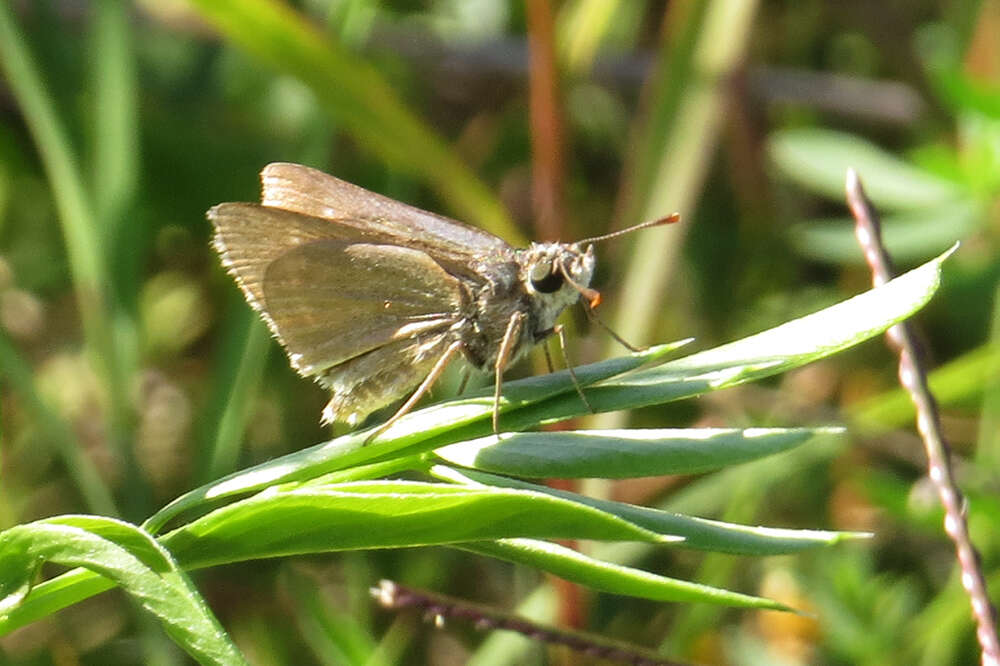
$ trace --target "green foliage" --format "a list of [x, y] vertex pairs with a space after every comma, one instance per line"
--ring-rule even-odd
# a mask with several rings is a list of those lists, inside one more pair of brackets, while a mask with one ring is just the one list
[[[605, 476], [611, 478], [703, 470], [731, 465], [799, 445], [828, 429], [718, 431], [706, 430], [645, 431], [514, 434], [439, 447], [441, 438], [454, 439], [490, 418], [491, 399], [474, 397], [445, 403], [408, 415], [367, 447], [365, 430], [246, 470], [179, 499], [146, 524], [154, 532], [183, 511], [197, 511], [202, 504], [257, 490], [256, 494], [214, 509], [161, 535], [156, 546], [185, 568], [199, 568], [251, 559], [359, 549], [451, 545], [544, 569], [600, 590], [662, 601], [695, 601], [761, 608], [785, 608], [782, 604], [602, 562], [533, 538], [650, 541], [728, 552], [771, 554], [834, 543], [844, 536], [714, 524], [626, 505], [614, 505], [541, 488], [489, 483], [487, 475], [466, 479], [446, 472], [450, 484], [390, 480], [336, 482], [337, 473], [379, 476], [391, 471], [428, 469], [436, 458], [475, 469], [482, 455], [485, 469], [529, 476]], [[661, 349], [576, 370], [597, 409], [623, 408], [687, 397], [765, 376], [828, 355], [880, 333], [927, 302], [939, 282], [942, 257], [879, 288], [812, 315], [731, 344], [644, 369], [638, 363], [663, 354]], [[6, 631], [20, 625], [19, 612], [34, 618], [37, 606], [50, 608], [80, 599], [77, 587], [89, 584], [88, 576], [73, 572], [37, 587], [26, 605], [34, 570], [44, 560], [74, 564], [104, 576], [144, 599], [143, 592], [107, 573], [108, 558], [90, 543], [78, 544], [76, 532], [52, 535], [44, 521], [0, 532], [9, 542], [10, 557], [0, 571], [7, 611], [0, 623]], [[565, 402], [576, 394], [565, 372], [512, 383], [505, 394], [503, 420], [523, 425], [565, 418], [581, 410]], [[218, 657], [202, 655], [202, 642], [219, 641], [214, 623], [199, 631], [186, 606], [164, 609], [154, 610], [169, 626], [188, 626], [191, 634], [170, 634], [188, 651], [209, 662]], [[93, 558], [75, 559], [20, 545], [28, 537], [67, 548], [79, 547]], [[489, 451], [524, 445], [523, 438], [533, 443], [530, 460], [514, 460], [510, 451], [491, 465]], [[138, 561], [154, 542], [148, 537], [143, 541], [114, 543]], [[127, 537], [148, 533], [128, 525]], [[597, 438], [599, 447], [583, 445], [585, 438]], [[617, 450], [615, 465], [606, 459]], [[171, 600], [168, 587], [159, 591]]]
[[50, 562], [72, 567], [79, 566], [99, 574], [121, 588], [146, 610], [159, 619], [172, 639], [203, 664], [246, 664], [184, 572], [177, 565], [169, 550], [165, 549], [146, 532], [130, 524], [104, 517], [71, 515], [48, 519], [10, 528], [0, 534], [0, 586], [4, 595], [0, 611], [9, 612], [23, 601], [41, 564]]

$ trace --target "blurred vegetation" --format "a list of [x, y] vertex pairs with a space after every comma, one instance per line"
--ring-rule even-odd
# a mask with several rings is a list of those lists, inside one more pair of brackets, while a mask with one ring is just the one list
[[[941, 290], [919, 319], [984, 567], [996, 590], [1000, 541], [1000, 400], [997, 293], [1000, 264], [1000, 3], [996, 0], [910, 3], [566, 0], [562, 2], [313, 0], [0, 1], [0, 508], [3, 528], [58, 514], [88, 513], [140, 522], [172, 499], [204, 482], [327, 439], [317, 420], [327, 396], [293, 372], [209, 249], [205, 211], [216, 202], [258, 199], [258, 171], [271, 160], [306, 163], [383, 194], [480, 225], [510, 240], [585, 237], [679, 210], [684, 224], [601, 245], [598, 277], [610, 323], [635, 344], [695, 336], [701, 349], [779, 324], [863, 291], [871, 280], [852, 239], [841, 192], [845, 167], [855, 166], [886, 219], [888, 241], [902, 268], [914, 266], [961, 240]], [[763, 558], [584, 543], [592, 556], [774, 599], [814, 614], [810, 617], [691, 604], [663, 604], [559, 586], [535, 571], [440, 547], [253, 561], [199, 572], [194, 582], [251, 663], [573, 663], [573, 657], [500, 633], [484, 637], [456, 621], [440, 632], [410, 616], [376, 611], [366, 590], [381, 578], [392, 578], [663, 650], [671, 658], [708, 663], [954, 664], [978, 661], [973, 628], [912, 423], [912, 410], [895, 385], [895, 358], [882, 344], [874, 342], [763, 383], [710, 394], [699, 401], [634, 411], [630, 421], [650, 427], [690, 425], [775, 426], [847, 424], [851, 437], [699, 477], [662, 477], [587, 485], [592, 494], [746, 524], [865, 531], [875, 538], [804, 554]], [[162, 632], [119, 594], [94, 597], [0, 639], [2, 658], [13, 663], [184, 663]], [[584, 363], [621, 353], [574, 311], [571, 359]], [[556, 95], [548, 99], [535, 88], [546, 51], [554, 56]]]

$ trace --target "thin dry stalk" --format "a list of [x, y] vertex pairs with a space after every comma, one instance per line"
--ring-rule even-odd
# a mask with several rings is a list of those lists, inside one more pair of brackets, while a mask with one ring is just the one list
[[410, 608], [419, 610], [437, 626], [442, 627], [446, 618], [458, 618], [473, 622], [476, 628], [483, 631], [500, 629], [517, 632], [531, 639], [554, 645], [564, 645], [586, 656], [639, 666], [684, 666], [679, 662], [671, 661], [641, 648], [594, 635], [581, 632], [562, 630], [536, 623], [483, 605], [407, 587], [388, 580], [383, 580], [370, 592], [384, 608], [396, 610]]
[[[904, 322], [889, 328], [887, 335], [890, 344], [899, 354], [899, 377], [901, 385], [908, 391], [916, 409], [918, 430], [924, 442], [928, 461], [928, 475], [937, 490], [945, 511], [944, 528], [954, 543], [961, 571], [961, 582], [970, 599], [984, 666], [1000, 666], [1000, 648], [996, 628], [997, 614], [989, 599], [979, 557], [969, 535], [964, 499], [955, 481], [949, 459], [949, 449], [941, 431], [940, 418], [935, 399], [930, 391], [917, 342], [908, 324]], [[890, 258], [882, 242], [879, 217], [864, 191], [857, 173], [849, 168], [846, 180], [846, 198], [856, 222], [856, 235], [871, 269], [875, 287], [888, 282], [893, 274]]]

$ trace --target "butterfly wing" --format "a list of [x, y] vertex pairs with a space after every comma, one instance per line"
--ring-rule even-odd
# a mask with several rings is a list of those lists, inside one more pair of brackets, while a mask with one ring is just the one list
[[296, 248], [277, 259], [266, 269], [264, 281], [264, 306], [296, 369], [306, 375], [314, 375], [360, 355], [400, 340], [419, 339], [443, 332], [462, 318], [466, 300], [460, 283], [424, 253], [404, 247], [335, 241], [319, 241]]
[[350, 359], [400, 340], [425, 338], [443, 332], [464, 316], [467, 299], [461, 283], [423, 252], [403, 247], [362, 242], [354, 232], [343, 234], [354, 238], [335, 238], [343, 229], [329, 221], [252, 204], [221, 204], [208, 213], [216, 228], [215, 245], [222, 257], [224, 265], [235, 278], [250, 304], [259, 311], [287, 350], [293, 366], [305, 376], [330, 375], [330, 369]]
[[223, 265], [236, 279], [251, 305], [258, 311], [263, 310], [263, 287], [264, 271], [274, 260], [296, 247], [313, 242], [327, 240], [360, 241], [365, 239], [352, 227], [334, 224], [326, 220], [249, 203], [223, 203], [211, 208], [207, 214], [215, 229], [213, 244], [220, 256]]
[[309, 167], [290, 163], [271, 163], [261, 171], [263, 205], [335, 221], [339, 224], [354, 227], [389, 244], [401, 244], [427, 253], [453, 274], [476, 277], [469, 257], [497, 255], [508, 257], [514, 252], [505, 241], [487, 232], [451, 219], [413, 207], [372, 192]]
[[367, 414], [396, 400], [413, 389], [428, 376], [454, 340], [447, 330], [428, 334], [415, 339], [397, 340], [346, 361], [330, 369], [316, 378], [320, 383], [331, 391], [331, 397], [322, 414], [322, 422], [327, 423], [338, 421], [354, 426], [361, 422]]

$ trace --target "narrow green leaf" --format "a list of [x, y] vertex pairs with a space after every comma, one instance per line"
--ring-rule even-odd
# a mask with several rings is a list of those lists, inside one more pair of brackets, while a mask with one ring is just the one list
[[169, 552], [164, 549], [147, 533], [133, 525], [113, 519], [94, 516], [63, 516], [9, 528], [0, 534], [0, 613], [4, 618], [23, 601], [41, 564], [47, 561], [62, 565], [83, 567], [114, 582], [137, 601], [141, 606], [160, 620], [168, 634], [184, 649], [202, 663], [226, 665], [246, 663], [185, 574], [176, 566]]
[[542, 569], [567, 580], [580, 583], [596, 590], [665, 602], [697, 602], [748, 608], [763, 608], [777, 610], [793, 610], [775, 601], [665, 577], [644, 571], [593, 559], [571, 549], [552, 543], [527, 539], [506, 539], [500, 541], [461, 545], [460, 549]]
[[94, 119], [94, 158], [92, 167], [96, 216], [101, 222], [102, 240], [110, 247], [120, 241], [121, 225], [131, 222], [126, 214], [133, 206], [140, 172], [138, 155], [140, 146], [138, 128], [136, 58], [132, 46], [131, 5], [113, 0], [101, 0], [94, 4], [92, 44], [94, 89], [97, 97]]
[[[233, 474], [189, 492], [174, 500], [144, 523], [146, 529], [155, 532], [177, 515], [211, 501], [255, 491], [277, 483], [314, 478], [323, 474], [363, 464], [395, 454], [421, 440], [447, 433], [465, 424], [488, 420], [492, 412], [492, 394], [464, 398], [433, 406], [409, 414], [376, 441], [365, 445], [370, 430], [350, 434], [273, 460]], [[563, 393], [571, 394], [578, 400], [569, 372], [565, 371], [504, 383], [501, 411]], [[642, 352], [575, 368], [576, 374], [583, 386], [629, 371], [656, 360], [689, 341], [685, 340], [673, 344], [656, 346]], [[432, 448], [428, 443], [421, 450]]]
[[690, 474], [712, 470], [778, 453], [800, 445], [816, 435], [840, 431], [834, 428], [776, 428], [722, 429], [705, 428], [701, 429], [667, 429], [504, 433], [435, 449], [436, 456], [454, 464], [507, 475], [534, 478], [633, 478], [669, 474]]
[[915, 167], [873, 144], [854, 135], [823, 129], [806, 128], [776, 131], [769, 137], [768, 148], [770, 155], [786, 177], [805, 187], [839, 202], [844, 200], [845, 175], [848, 168], [854, 168], [863, 177], [866, 191], [878, 207], [888, 209], [919, 209], [938, 206], [964, 198], [962, 190], [954, 184]]
[[581, 538], [611, 540], [663, 541], [659, 535], [592, 508], [536, 492], [493, 488], [463, 488], [450, 485], [397, 481], [347, 483], [324, 487], [308, 486], [290, 490], [268, 491], [219, 509], [161, 537], [161, 541], [186, 567], [195, 568], [255, 558], [356, 549], [407, 547], [522, 536], [545, 538]]
[[888, 283], [820, 311], [735, 342], [669, 362], [648, 370], [640, 370], [625, 378], [605, 382], [641, 385], [680, 377], [705, 380], [713, 386], [729, 385], [781, 372], [827, 356], [855, 345], [883, 332], [896, 323], [910, 316], [928, 302], [940, 284], [942, 263], [957, 249], [957, 244], [933, 260], [894, 279]]
[[[644, 114], [634, 133], [633, 149], [623, 170], [626, 177], [621, 222], [626, 225], [662, 217], [676, 210], [688, 216], [698, 205], [720, 136], [719, 128], [728, 98], [727, 83], [745, 62], [747, 42], [754, 29], [759, 3], [755, 0], [712, 0], [669, 4], [649, 80], [643, 88]], [[651, 340], [670, 278], [677, 273], [686, 224], [683, 220], [679, 226], [633, 239], [632, 253], [618, 292], [629, 296], [619, 300], [611, 321], [613, 328], [625, 339], [637, 343]]]
[[106, 283], [106, 269], [99, 246], [94, 214], [83, 183], [77, 158], [70, 143], [68, 133], [52, 103], [53, 99], [46, 88], [41, 72], [24, 39], [24, 33], [17, 26], [9, 3], [0, 3], [0, 66], [29, 126], [43, 162], [58, 210], [77, 297], [85, 325], [98, 326], [95, 331], [105, 329], [104, 290]]
[[562, 60], [566, 62], [567, 68], [575, 74], [586, 74], [591, 68], [599, 47], [613, 25], [620, 25], [623, 12], [628, 11], [630, 7], [622, 7], [622, 0], [579, 0], [574, 2], [564, 3], [559, 13], [557, 42]]
[[684, 515], [672, 512], [591, 497], [473, 470], [457, 470], [437, 465], [432, 471], [437, 477], [457, 483], [476, 486], [495, 486], [530, 490], [577, 502], [620, 517], [638, 526], [665, 536], [679, 537], [676, 546], [712, 552], [761, 556], [785, 554], [833, 545], [847, 539], [866, 538], [868, 534], [851, 532], [836, 532], [817, 530], [800, 530], [742, 525]]
[[251, 413], [250, 404], [259, 390], [271, 345], [271, 341], [266, 328], [261, 320], [244, 317], [240, 320], [246, 324], [242, 352], [233, 368], [228, 366], [219, 387], [225, 391], [226, 398], [224, 407], [219, 415], [215, 432], [211, 444], [205, 478], [215, 478], [232, 470], [236, 465], [248, 419]]

